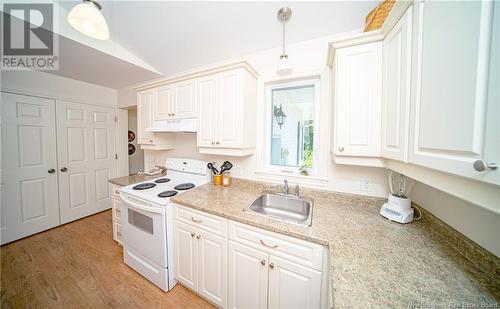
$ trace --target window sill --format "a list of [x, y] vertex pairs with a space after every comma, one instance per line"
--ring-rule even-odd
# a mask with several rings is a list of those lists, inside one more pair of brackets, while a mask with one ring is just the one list
[[290, 181], [296, 184], [317, 188], [323, 188], [327, 186], [328, 180], [327, 178], [323, 178], [315, 176], [307, 176], [282, 172], [265, 170], [255, 171], [255, 174], [258, 179], [277, 182], [283, 181], [285, 179]]

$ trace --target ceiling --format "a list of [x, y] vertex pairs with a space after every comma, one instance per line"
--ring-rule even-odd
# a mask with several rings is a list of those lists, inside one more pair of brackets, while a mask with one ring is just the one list
[[[282, 28], [276, 17], [277, 10], [283, 6], [289, 6], [294, 13], [287, 27], [287, 44], [362, 28], [365, 16], [379, 1], [282, 2], [194, 2], [140, 1], [100, 1], [103, 7], [102, 11], [109, 25], [112, 40], [165, 75], [181, 72], [192, 68], [258, 51], [280, 46], [282, 38]], [[64, 1], [59, 4], [68, 11], [78, 2], [72, 1]]]

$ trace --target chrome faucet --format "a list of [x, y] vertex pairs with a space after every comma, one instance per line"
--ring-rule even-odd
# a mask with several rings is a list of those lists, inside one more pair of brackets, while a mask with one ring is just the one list
[[283, 193], [287, 195], [288, 195], [289, 191], [288, 181], [286, 180], [284, 180]]

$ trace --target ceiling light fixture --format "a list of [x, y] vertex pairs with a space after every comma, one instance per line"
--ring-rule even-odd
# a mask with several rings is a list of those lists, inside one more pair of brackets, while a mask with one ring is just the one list
[[72, 8], [72, 9], [68, 15], [67, 20], [71, 26], [80, 32], [84, 34], [93, 38], [101, 40], [105, 40], [109, 39], [109, 31], [108, 26], [104, 17], [100, 10], [102, 9], [101, 5], [95, 0], [83, 0], [83, 3], [81, 3]]
[[288, 55], [285, 52], [285, 25], [291, 17], [292, 13], [291, 9], [287, 7], [283, 7], [278, 11], [277, 16], [278, 20], [282, 23], [283, 27], [283, 47], [282, 54], [279, 61], [277, 72], [278, 75], [286, 75], [292, 73], [292, 69], [288, 59]]

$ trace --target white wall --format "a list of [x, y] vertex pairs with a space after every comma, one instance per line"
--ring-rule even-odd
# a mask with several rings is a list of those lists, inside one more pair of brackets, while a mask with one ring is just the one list
[[129, 174], [135, 174], [140, 171], [144, 171], [144, 152], [137, 143], [137, 109], [128, 109], [128, 130], [133, 132], [136, 136], [133, 142], [128, 142], [136, 147], [136, 150], [134, 154], [128, 156], [129, 168]]
[[[335, 36], [328, 36], [287, 46], [287, 51], [295, 73], [290, 78], [305, 75], [314, 75], [323, 74], [321, 103], [320, 136], [315, 138], [315, 142], [320, 143], [320, 169], [322, 173], [318, 177], [325, 180], [321, 184], [321, 189], [377, 196], [387, 196], [387, 188], [385, 170], [380, 168], [355, 167], [337, 165], [330, 159], [330, 124], [331, 108], [329, 72], [326, 63], [326, 58], [328, 44]], [[196, 134], [177, 134], [175, 149], [168, 151], [145, 151], [146, 169], [155, 164], [163, 165], [166, 157], [184, 157], [215, 161], [219, 164], [225, 160], [231, 161], [234, 165], [232, 172], [235, 176], [251, 179], [264, 180], [256, 171], [262, 170], [264, 153], [266, 147], [264, 114], [269, 111], [265, 108], [265, 89], [264, 84], [279, 79], [275, 72], [281, 51], [279, 47], [264, 51], [247, 55], [215, 64], [212, 64], [183, 73], [193, 72], [221, 64], [244, 60], [250, 63], [260, 75], [258, 82], [257, 117], [255, 126], [257, 142], [256, 154], [248, 157], [241, 158], [206, 155], [199, 154], [196, 145]], [[360, 190], [360, 179], [367, 179], [370, 183], [370, 190]]]
[[500, 258], [500, 242], [498, 238], [500, 235], [500, 215], [491, 211], [447, 194], [429, 186], [420, 183], [416, 183], [411, 194], [412, 200], [423, 207], [434, 215]]
[[93, 104], [114, 107], [116, 106], [117, 98], [117, 93], [115, 89], [100, 86], [39, 71], [1, 71], [1, 89], [21, 93], [81, 103]]
[[126, 87], [118, 89], [117, 90], [117, 104], [119, 108], [128, 108], [135, 107], [137, 104], [137, 94], [136, 90], [131, 87]]

